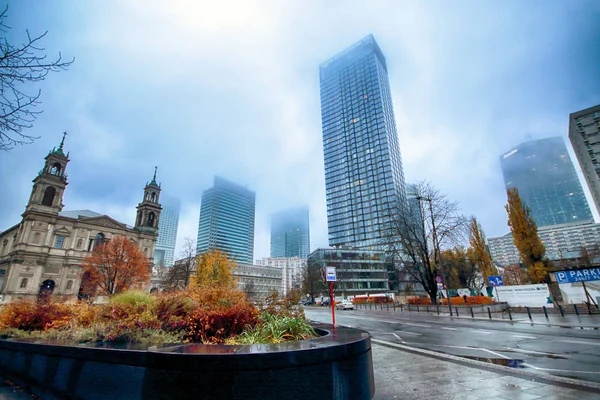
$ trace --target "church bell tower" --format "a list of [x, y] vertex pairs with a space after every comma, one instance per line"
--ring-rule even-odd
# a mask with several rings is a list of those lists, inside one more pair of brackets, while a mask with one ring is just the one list
[[34, 185], [25, 212], [35, 211], [47, 214], [53, 214], [57, 215], [64, 207], [62, 201], [67, 182], [66, 168], [69, 161], [69, 153], [65, 154], [63, 149], [65, 140], [67, 133], [64, 132], [63, 137], [58, 149], [53, 148], [45, 158], [45, 163], [44, 167], [33, 180]]
[[137, 214], [135, 226], [135, 229], [144, 232], [156, 234], [158, 233], [158, 224], [162, 208], [159, 202], [159, 198], [161, 190], [161, 186], [156, 181], [157, 166], [155, 169], [152, 181], [145, 185], [143, 201], [137, 205]]

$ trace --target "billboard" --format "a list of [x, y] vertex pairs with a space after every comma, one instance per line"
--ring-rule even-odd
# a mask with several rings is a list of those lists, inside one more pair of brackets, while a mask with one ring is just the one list
[[506, 302], [511, 306], [532, 307], [540, 307], [544, 306], [549, 307], [554, 307], [550, 299], [550, 293], [547, 284], [533, 284], [531, 285], [505, 286], [498, 286], [494, 288], [497, 296], [497, 301]]
[[560, 271], [554, 272], [556, 280], [559, 284], [568, 283], [572, 283], [586, 281], [591, 281], [600, 280], [600, 268], [588, 268], [590, 269], [572, 270]]

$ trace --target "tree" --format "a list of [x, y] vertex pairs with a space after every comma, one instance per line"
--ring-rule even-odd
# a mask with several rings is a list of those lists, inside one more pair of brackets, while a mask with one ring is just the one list
[[469, 241], [470, 247], [467, 251], [467, 255], [470, 260], [476, 264], [481, 274], [482, 282], [482, 286], [477, 288], [480, 289], [487, 284], [489, 276], [497, 275], [498, 272], [492, 261], [486, 242], [486, 237], [480, 225], [474, 216], [472, 217], [469, 226]]
[[186, 288], [190, 282], [190, 279], [194, 274], [196, 270], [197, 259], [195, 246], [191, 238], [187, 237], [184, 240], [184, 245], [180, 255], [181, 259], [175, 261], [173, 266], [167, 269], [162, 280], [162, 285], [165, 290], [181, 290]]
[[518, 265], [512, 265], [504, 268], [503, 277], [504, 284], [507, 286], [511, 286], [520, 285], [527, 283], [527, 277], [525, 271]]
[[99, 287], [102, 294], [111, 296], [128, 290], [137, 287], [141, 287], [149, 282], [151, 274], [150, 265], [150, 261], [133, 241], [126, 237], [117, 235], [111, 240], [96, 247], [91, 254], [83, 260], [84, 269], [89, 275], [90, 282], [94, 283]]
[[318, 262], [308, 258], [307, 267], [302, 269], [301, 274], [301, 290], [303, 294], [308, 294], [312, 302], [316, 301], [315, 300], [315, 295], [322, 292], [326, 290], [322, 268]]
[[479, 282], [480, 280], [480, 272], [476, 263], [469, 256], [469, 249], [467, 250], [461, 246], [457, 246], [453, 249], [445, 250], [443, 253], [443, 258], [446, 268], [446, 275], [449, 281], [449, 286], [452, 286], [456, 288], [468, 288], [473, 292], [478, 293], [480, 288]]
[[530, 209], [525, 205], [521, 199], [517, 188], [509, 188], [507, 191], [508, 199], [508, 203], [505, 208], [508, 214], [508, 223], [513, 237], [513, 241], [519, 252], [522, 262], [527, 268], [530, 276], [534, 283], [548, 282], [548, 276], [547, 269], [551, 263], [545, 257], [545, 248], [537, 233], [537, 226], [531, 215]]
[[7, 5], [0, 15], [0, 32], [5, 33], [4, 38], [0, 39], [0, 150], [9, 151], [17, 145], [30, 144], [39, 137], [28, 135], [23, 131], [31, 128], [35, 119], [42, 111], [35, 108], [40, 105], [41, 90], [33, 91], [27, 91], [25, 87], [35, 83], [43, 81], [50, 72], [56, 72], [67, 69], [75, 60], [63, 61], [61, 53], [54, 59], [48, 60], [41, 43], [48, 32], [32, 37], [27, 29], [26, 33], [27, 37], [24, 43], [16, 45], [9, 42], [5, 34], [10, 29], [5, 23], [8, 9]]
[[390, 217], [389, 229], [385, 244], [392, 255], [395, 263], [404, 263], [404, 269], [416, 282], [420, 283], [431, 299], [432, 303], [436, 302], [438, 289], [436, 279], [440, 274], [441, 260], [439, 250], [443, 248], [450, 248], [465, 241], [467, 229], [467, 220], [459, 211], [458, 203], [450, 201], [440, 192], [427, 182], [420, 182], [415, 185], [416, 196], [406, 200], [398, 199]]
[[218, 250], [210, 250], [199, 256], [196, 268], [195, 285], [199, 287], [218, 287], [234, 289], [236, 286], [236, 281], [233, 275], [233, 270], [235, 269], [236, 265], [235, 261], [230, 260], [227, 258], [227, 254]]

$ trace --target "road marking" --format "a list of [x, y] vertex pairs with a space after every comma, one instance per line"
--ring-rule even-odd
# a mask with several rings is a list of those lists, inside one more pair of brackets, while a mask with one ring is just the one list
[[399, 340], [400, 340], [401, 343], [405, 343], [405, 342], [400, 336], [395, 333], [390, 333], [394, 336]]
[[431, 328], [431, 325], [422, 324], [410, 323], [406, 322], [408, 323], [403, 323], [403, 325], [415, 326], [418, 327]]
[[443, 327], [440, 328], [446, 330], [456, 331], [458, 330], [457, 328]]
[[476, 329], [477, 332], [484, 334], [493, 334], [494, 332], [487, 331], [481, 330]]
[[498, 357], [504, 358], [505, 359], [511, 359], [511, 357], [506, 356], [496, 352], [483, 348], [480, 348], [478, 349], [489, 353]]
[[561, 342], [570, 343], [587, 345], [591, 345], [600, 346], [600, 343], [596, 342], [587, 342], [575, 340], [561, 340]]
[[600, 372], [596, 371], [590, 371], [572, 370], [568, 370], [556, 369], [537, 367], [535, 366], [527, 363], [523, 363], [522, 365], [536, 370], [544, 371], [563, 372], [571, 373], [590, 374], [600, 374]]
[[420, 333], [416, 333], [405, 331], [401, 331], [402, 334], [406, 334], [416, 336], [421, 336], [421, 334]]
[[537, 339], [537, 337], [522, 335], [518, 335], [514, 334], [511, 336], [515, 337], [529, 339]]

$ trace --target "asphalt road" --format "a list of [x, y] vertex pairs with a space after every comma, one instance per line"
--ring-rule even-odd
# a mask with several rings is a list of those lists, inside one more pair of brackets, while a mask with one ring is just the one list
[[[406, 313], [376, 313], [366, 310], [337, 310], [336, 315], [336, 324], [359, 328], [369, 331], [374, 338], [402, 344], [409, 346], [520, 368], [538, 373], [562, 376], [600, 383], [600, 330], [571, 329], [519, 323], [493, 322], [482, 320], [458, 319]], [[317, 321], [331, 323], [331, 309], [310, 307], [305, 309], [306, 318]]]

